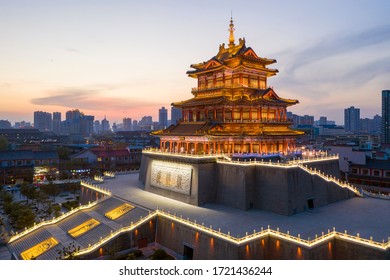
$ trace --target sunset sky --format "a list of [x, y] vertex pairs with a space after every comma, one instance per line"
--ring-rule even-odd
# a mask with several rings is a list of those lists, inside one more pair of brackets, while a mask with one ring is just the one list
[[298, 99], [300, 104], [289, 108], [293, 113], [327, 117], [343, 125], [343, 109], [352, 106], [361, 108], [361, 117], [372, 117], [381, 112], [381, 90], [390, 88], [390, 1], [369, 0], [321, 1], [304, 0], [288, 1], [180, 1], [58, 0], [37, 1], [33, 0], [0, 0], [0, 119], [7, 119], [12, 122], [24, 120], [33, 122], [33, 112], [39, 110], [50, 112], [57, 111], [64, 113], [68, 110], [77, 108], [101, 121], [105, 114], [111, 122], [122, 122], [123, 116], [138, 119], [145, 115], [151, 115], [157, 120], [158, 107], [169, 107], [170, 103], [191, 98], [191, 87], [196, 87], [196, 81], [185, 74], [191, 64], [205, 61], [217, 54], [219, 44], [228, 42], [228, 28], [231, 12], [234, 18], [236, 42], [239, 37], [245, 37], [247, 46], [252, 47], [258, 56], [277, 59], [277, 63], [270, 67], [279, 69], [279, 74], [268, 81], [280, 97]]

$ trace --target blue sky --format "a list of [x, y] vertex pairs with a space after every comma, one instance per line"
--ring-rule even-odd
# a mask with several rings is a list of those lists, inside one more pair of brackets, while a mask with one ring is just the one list
[[217, 53], [219, 44], [228, 42], [228, 27], [231, 11], [235, 22], [236, 38], [245, 37], [247, 46], [252, 47], [259, 56], [276, 59], [277, 63], [271, 66], [279, 70], [279, 74], [269, 79], [269, 84], [282, 97], [298, 99], [301, 104], [291, 107], [293, 113], [314, 115], [316, 119], [324, 115], [338, 123], [343, 124], [343, 109], [352, 106], [360, 108], [362, 117], [371, 117], [381, 111], [380, 94], [382, 90], [390, 88], [390, 2], [377, 0], [313, 1], [303, 0], [291, 1], [89, 1], [36, 1], [0, 0], [0, 62], [0, 95], [2, 99], [0, 118], [12, 121], [32, 120], [34, 110], [65, 112], [76, 107], [100, 120], [106, 115], [110, 121], [121, 122], [123, 117], [140, 118], [145, 115], [152, 115], [156, 120], [159, 106], [168, 106], [172, 102], [191, 98], [191, 89], [197, 82], [185, 74], [191, 64], [206, 61]]

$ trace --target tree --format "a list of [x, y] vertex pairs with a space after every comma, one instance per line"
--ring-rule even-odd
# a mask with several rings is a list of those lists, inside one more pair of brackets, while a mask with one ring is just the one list
[[50, 184], [44, 185], [41, 186], [41, 191], [42, 191], [48, 195], [48, 196], [52, 196], [55, 203], [55, 200], [56, 196], [60, 193], [60, 189], [58, 185], [51, 183]]
[[29, 199], [35, 199], [37, 196], [37, 191], [35, 187], [36, 186], [26, 185], [28, 184], [23, 184], [20, 190], [21, 194], [27, 198], [27, 204]]
[[27, 205], [23, 205], [19, 203], [15, 202], [11, 204], [11, 211], [10, 209], [9, 217], [15, 222], [14, 224], [15, 228], [19, 230], [24, 228], [33, 226], [33, 225], [35, 221], [35, 215], [31, 209]]
[[[41, 191], [36, 191], [35, 196], [31, 199], [35, 199], [39, 208], [39, 204], [41, 204], [43, 209], [45, 206], [45, 204], [48, 204], [49, 196], [44, 192], [40, 190]], [[47, 209], [49, 206], [46, 205]]]
[[150, 257], [149, 255], [149, 259], [154, 260], [173, 260], [174, 258], [165, 252], [166, 251], [162, 249], [158, 249], [154, 251], [154, 252]]
[[7, 139], [7, 138], [2, 135], [0, 135], [0, 151], [3, 151], [8, 150], [9, 143]]
[[52, 209], [54, 210], [54, 215], [55, 217], [59, 217], [61, 215], [60, 210], [61, 212], [61, 206], [57, 204], [56, 205], [52, 205]]
[[58, 249], [57, 252], [59, 256], [58, 255], [57, 259], [62, 260], [73, 260], [77, 258], [77, 254], [80, 250], [80, 246], [76, 246], [74, 242], [71, 242], [66, 248], [65, 245], [62, 249]]
[[3, 202], [5, 204], [3, 205], [8, 204], [13, 202], [13, 195], [8, 192], [2, 191], [0, 193], [0, 198]]

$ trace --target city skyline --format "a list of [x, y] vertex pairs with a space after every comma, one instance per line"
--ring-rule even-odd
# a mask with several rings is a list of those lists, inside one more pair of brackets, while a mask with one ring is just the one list
[[178, 1], [140, 3], [131, 1], [106, 2], [98, 1], [79, 3], [75, 1], [36, 1], [33, 6], [29, 1], [0, 2], [0, 14], [3, 19], [0, 33], [4, 39], [0, 47], [2, 64], [0, 68], [0, 94], [3, 98], [0, 119], [8, 119], [13, 123], [20, 120], [33, 121], [33, 111], [60, 112], [64, 115], [66, 111], [78, 108], [86, 114], [102, 120], [106, 114], [109, 121], [119, 123], [126, 117], [138, 119], [151, 114], [154, 120], [158, 120], [158, 109], [173, 102], [191, 98], [191, 87], [196, 86], [196, 80], [189, 78], [185, 73], [192, 65], [215, 55], [219, 45], [228, 41], [228, 24], [232, 10], [236, 31], [236, 39], [245, 37], [248, 46], [254, 48], [259, 56], [277, 59], [275, 66], [280, 73], [269, 80], [269, 86], [273, 87], [281, 96], [297, 98], [300, 102], [292, 112], [301, 115], [324, 116], [343, 124], [343, 110], [351, 106], [361, 108], [361, 118], [371, 117], [381, 112], [381, 91], [390, 88], [387, 78], [390, 71], [390, 58], [388, 51], [390, 44], [390, 26], [386, 18], [390, 4], [384, 1], [330, 1], [313, 3], [309, 1], [275, 3], [248, 1], [245, 6], [231, 1], [215, 1], [206, 5], [201, 3], [182, 3]]

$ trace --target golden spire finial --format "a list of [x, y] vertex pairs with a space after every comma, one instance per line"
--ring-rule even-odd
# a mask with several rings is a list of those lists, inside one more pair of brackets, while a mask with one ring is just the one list
[[234, 30], [235, 32], [233, 21], [232, 15], [231, 18], [229, 28], [230, 35], [229, 36], [229, 47], [234, 47], [235, 45], [234, 40], [235, 42], [234, 35]]

